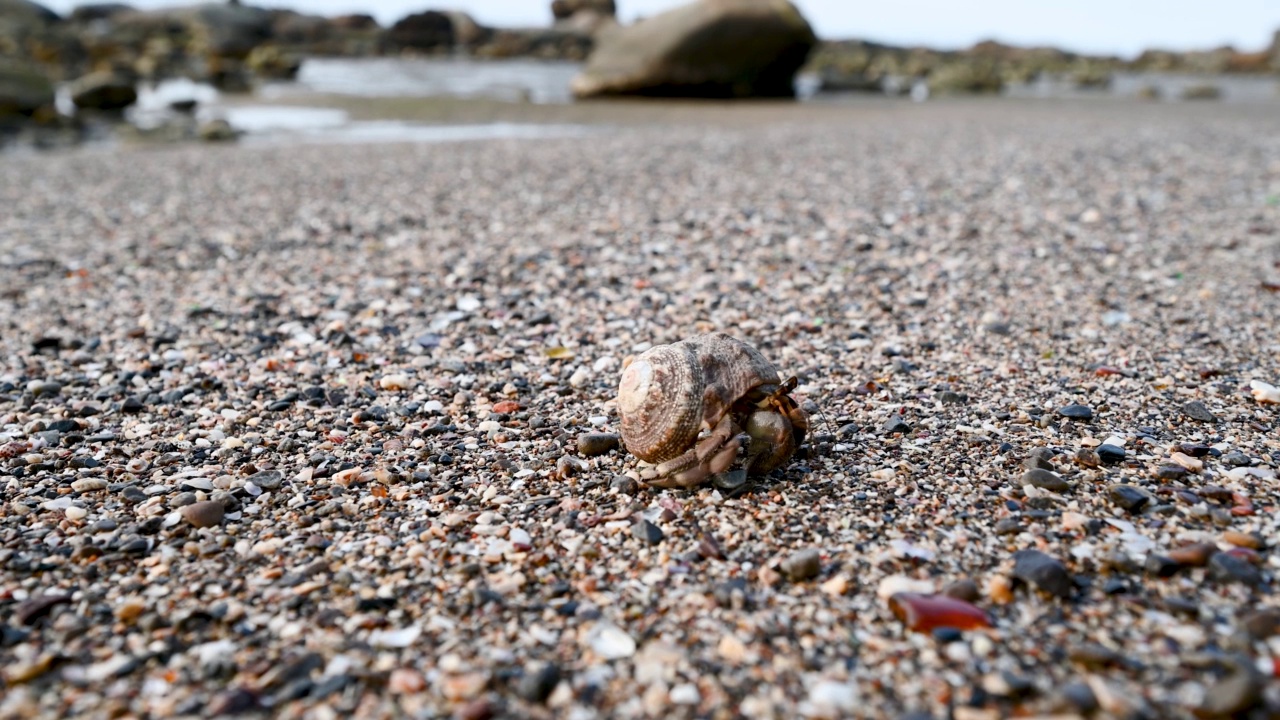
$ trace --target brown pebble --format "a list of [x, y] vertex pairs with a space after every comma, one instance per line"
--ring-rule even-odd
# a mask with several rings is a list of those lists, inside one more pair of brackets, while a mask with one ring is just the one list
[[619, 436], [612, 433], [586, 433], [579, 436], [577, 442], [579, 454], [589, 457], [603, 455], [619, 447]]
[[967, 630], [992, 626], [991, 620], [986, 612], [966, 601], [951, 597], [938, 595], [928, 595], [904, 592], [892, 595], [889, 600], [890, 607], [894, 614], [908, 629], [923, 633], [929, 633], [938, 628], [953, 628], [959, 630]]
[[1261, 535], [1257, 533], [1249, 533], [1231, 530], [1226, 530], [1223, 535], [1223, 540], [1230, 544], [1239, 547], [1248, 548], [1254, 550], [1261, 550], [1264, 544]]
[[1082, 466], [1089, 468], [1095, 468], [1101, 466], [1101, 459], [1099, 455], [1095, 450], [1088, 448], [1081, 448], [1076, 451], [1074, 457], [1075, 461]]
[[494, 704], [485, 698], [481, 698], [470, 702], [458, 708], [454, 713], [455, 720], [489, 720], [497, 716], [497, 709]]
[[1197, 567], [1203, 567], [1207, 565], [1210, 558], [1218, 551], [1216, 546], [1211, 543], [1196, 543], [1175, 549], [1167, 553], [1167, 557], [1182, 566]]
[[797, 582], [807, 580], [817, 576], [821, 567], [819, 550], [812, 548], [796, 551], [781, 564], [781, 568], [790, 581]]
[[397, 668], [391, 672], [387, 685], [388, 690], [393, 693], [404, 694], [411, 694], [422, 692], [426, 687], [426, 680], [421, 674], [415, 670], [407, 668]]
[[971, 603], [977, 601], [982, 596], [979, 587], [972, 579], [966, 578], [962, 578], [948, 584], [942, 591], [944, 595]]
[[20, 625], [30, 625], [47, 615], [54, 606], [71, 602], [71, 596], [64, 594], [47, 594], [31, 598], [20, 603], [15, 610], [13, 617]]
[[217, 501], [203, 501], [184, 506], [179, 511], [183, 519], [196, 528], [204, 528], [216, 526], [222, 522], [225, 514], [225, 508], [223, 504]]

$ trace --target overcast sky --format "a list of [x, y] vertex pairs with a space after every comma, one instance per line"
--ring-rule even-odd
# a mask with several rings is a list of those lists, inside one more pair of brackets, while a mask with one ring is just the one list
[[[981, 39], [995, 39], [1014, 44], [1046, 44], [1082, 52], [1133, 55], [1145, 48], [1204, 49], [1230, 44], [1244, 50], [1259, 50], [1268, 45], [1275, 30], [1280, 28], [1280, 0], [794, 0], [822, 38], [854, 37], [898, 44], [922, 44], [944, 48], [966, 47]], [[283, 7], [321, 14], [370, 11], [385, 25], [409, 13], [431, 8], [465, 10], [482, 23], [499, 26], [534, 26], [550, 22], [549, 0], [387, 0], [372, 3], [353, 0], [243, 0], [248, 4]], [[623, 21], [681, 4], [687, 0], [616, 0]], [[169, 0], [131, 0], [140, 8], [191, 3]], [[44, 0], [52, 8], [64, 13], [79, 3], [75, 0]]]

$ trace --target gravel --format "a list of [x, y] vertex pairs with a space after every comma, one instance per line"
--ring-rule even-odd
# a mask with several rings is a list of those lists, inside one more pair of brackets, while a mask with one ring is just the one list
[[[3, 620], [1, 717], [205, 716], [239, 711], [285, 717], [781, 717], [1040, 716], [1101, 710], [1113, 716], [1188, 717], [1195, 711], [1277, 713], [1277, 684], [1240, 667], [1273, 668], [1280, 647], [1263, 612], [1276, 610], [1278, 417], [1268, 389], [1280, 383], [1280, 306], [1270, 289], [1280, 275], [1280, 121], [1270, 106], [988, 101], [777, 106], [761, 121], [685, 122], [675, 109], [661, 128], [616, 128], [577, 139], [422, 145], [130, 148], [4, 157], [0, 174], [0, 604]], [[687, 490], [653, 490], [642, 483], [643, 466], [610, 439], [619, 429], [614, 395], [623, 363], [643, 349], [716, 328], [748, 340], [798, 384], [792, 397], [813, 411], [806, 445], [777, 473]], [[926, 599], [967, 580], [961, 593], [994, 627], [946, 625], [950, 605]], [[889, 599], [904, 592], [945, 618], [909, 629], [894, 615]], [[1217, 547], [1205, 567], [1179, 565], [1169, 554], [1198, 542]], [[1033, 468], [1054, 473], [1070, 493], [1014, 482]], [[1236, 666], [1205, 664], [1228, 651], [1242, 656]]]

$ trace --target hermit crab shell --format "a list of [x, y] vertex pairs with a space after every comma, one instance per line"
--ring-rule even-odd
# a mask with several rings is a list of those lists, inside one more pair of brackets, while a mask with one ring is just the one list
[[702, 429], [714, 427], [735, 403], [756, 386], [780, 383], [776, 369], [755, 348], [724, 333], [711, 333], [668, 345], [655, 346], [641, 354], [624, 371], [619, 385], [618, 405], [621, 417], [621, 435], [628, 451], [647, 462], [659, 463], [676, 458], [692, 447]]

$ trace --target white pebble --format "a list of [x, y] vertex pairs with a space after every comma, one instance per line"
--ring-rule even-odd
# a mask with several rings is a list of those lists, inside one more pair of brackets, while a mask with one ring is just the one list
[[1280, 388], [1258, 380], [1250, 381], [1250, 387], [1254, 397], [1259, 403], [1276, 404], [1280, 404]]
[[853, 712], [857, 707], [857, 689], [852, 685], [831, 680], [823, 680], [812, 688], [809, 695], [809, 702], [821, 710], [829, 712], [834, 711], [837, 716]]
[[700, 694], [696, 686], [690, 683], [685, 683], [672, 688], [669, 694], [669, 698], [672, 703], [678, 705], [696, 705], [700, 700]]
[[902, 592], [907, 592], [927, 594], [932, 594], [935, 590], [935, 586], [932, 581], [913, 578], [902, 575], [893, 575], [886, 578], [880, 582], [877, 591], [877, 596], [883, 600], [886, 600], [893, 595]]
[[410, 377], [406, 374], [390, 374], [382, 377], [379, 382], [379, 386], [385, 390], [403, 390], [411, 387], [412, 381]]
[[376, 630], [370, 634], [369, 641], [370, 645], [374, 647], [388, 649], [403, 648], [411, 646], [421, 634], [421, 629], [418, 625], [396, 630]]
[[75, 521], [83, 520], [87, 515], [87, 510], [77, 506], [72, 506], [67, 508], [64, 512], [68, 520]]
[[635, 654], [637, 646], [633, 638], [623, 630], [607, 622], [599, 622], [591, 629], [587, 636], [587, 643], [595, 654], [606, 660], [612, 660], [630, 657]]

